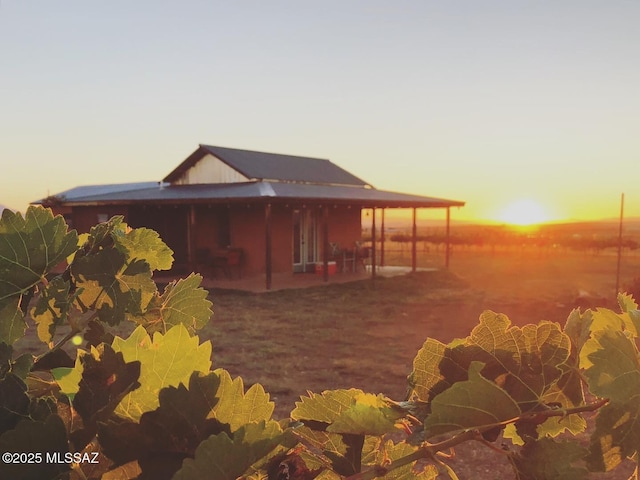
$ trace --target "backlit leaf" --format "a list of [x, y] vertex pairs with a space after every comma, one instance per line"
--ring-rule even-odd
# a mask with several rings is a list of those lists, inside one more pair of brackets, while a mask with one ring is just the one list
[[111, 421], [100, 423], [99, 434], [104, 453], [118, 464], [125, 464], [137, 459], [143, 473], [143, 478], [168, 479], [181, 467], [183, 459], [194, 456], [197, 446], [210, 436], [225, 432], [230, 433], [229, 426], [209, 417], [218, 400], [216, 396], [221, 379], [214, 372], [204, 375], [195, 373], [191, 376], [188, 388], [183, 384], [173, 387], [162, 388], [159, 395], [159, 408], [143, 414], [139, 423], [128, 421]]
[[61, 325], [67, 318], [73, 302], [73, 297], [69, 293], [71, 284], [60, 277], [55, 277], [52, 281], [48, 283], [42, 291], [30, 313], [32, 317], [37, 325], [38, 338], [43, 342], [47, 343], [51, 342], [57, 326]]
[[460, 352], [463, 346], [446, 345], [436, 340], [429, 338], [418, 352], [413, 363], [413, 370], [408, 380], [412, 396], [427, 403], [434, 397], [451, 386], [456, 382], [467, 379], [468, 361], [460, 356]]
[[40, 207], [29, 206], [24, 217], [19, 212], [15, 213], [7, 209], [3, 210], [0, 222], [0, 301], [9, 297], [18, 295], [40, 282], [42, 278], [77, 249], [77, 235], [75, 231], [68, 232], [66, 224], [62, 216], [54, 216], [51, 210]]
[[156, 231], [146, 228], [138, 228], [130, 230], [118, 230], [114, 238], [118, 249], [126, 253], [127, 257], [132, 260], [143, 260], [148, 263], [151, 270], [169, 270], [173, 262], [173, 252], [160, 238]]
[[327, 432], [358, 435], [381, 435], [394, 430], [395, 422], [404, 416], [404, 412], [393, 407], [384, 397], [366, 393], [357, 389], [325, 391], [321, 394], [310, 393], [309, 397], [302, 397], [300, 402], [296, 402], [296, 407], [291, 413], [291, 418], [296, 420], [318, 422], [325, 424]]
[[100, 319], [112, 325], [116, 325], [125, 319], [125, 313], [139, 313], [146, 308], [157, 289], [155, 283], [152, 279], [148, 264], [142, 260], [136, 260], [129, 262], [124, 254], [113, 248], [101, 250], [93, 254], [84, 256], [75, 260], [72, 266], [72, 273], [81, 293], [78, 298], [82, 305], [98, 311]]
[[426, 418], [424, 427], [429, 436], [460, 430], [490, 425], [512, 419], [520, 415], [521, 411], [514, 399], [494, 383], [483, 377], [480, 373], [484, 365], [479, 362], [473, 362], [470, 367], [469, 374], [469, 380], [457, 383], [434, 398], [432, 402], [432, 413]]
[[162, 295], [156, 293], [145, 312], [140, 315], [132, 315], [131, 319], [142, 325], [150, 334], [158, 331], [165, 333], [168, 328], [181, 323], [193, 334], [208, 323], [212, 314], [211, 303], [207, 298], [208, 292], [200, 287], [202, 276], [193, 273], [188, 278], [172, 282], [167, 285]]
[[211, 417], [215, 418], [221, 422], [230, 425], [231, 431], [235, 431], [245, 424], [253, 422], [265, 421], [270, 419], [274, 409], [274, 404], [270, 399], [269, 395], [260, 384], [254, 384], [245, 393], [242, 378], [238, 377], [232, 379], [228, 372], [222, 369], [217, 369], [214, 373], [219, 376], [220, 382], [216, 396], [217, 402], [212, 411]]
[[635, 343], [623, 331], [610, 329], [596, 331], [582, 349], [581, 360], [590, 389], [595, 394], [610, 400], [609, 404], [600, 409], [596, 418], [596, 428], [591, 438], [589, 461], [590, 469], [610, 471], [624, 459], [640, 451], [640, 363]]
[[632, 295], [625, 293], [618, 293], [617, 300], [622, 312], [628, 312], [632, 310], [638, 310], [638, 305]]
[[174, 475], [173, 480], [227, 480], [237, 478], [245, 473], [256, 462], [266, 456], [276, 448], [282, 437], [282, 431], [278, 423], [274, 421], [251, 423], [243, 426], [233, 434], [233, 439], [225, 433], [213, 435], [199, 445], [196, 451], [194, 459], [185, 459], [182, 468]]
[[211, 345], [209, 341], [200, 345], [198, 336], [191, 337], [185, 327], [181, 324], [172, 328], [164, 335], [157, 331], [151, 338], [142, 326], [137, 327], [126, 340], [116, 336], [113, 342], [113, 349], [122, 353], [126, 362], [141, 361], [141, 370], [139, 380], [141, 387], [127, 395], [122, 401], [116, 410], [117, 414], [137, 421], [144, 412], [153, 410], [159, 406], [158, 395], [162, 388], [170, 386], [176, 386], [181, 382], [187, 384], [193, 372], [209, 372], [211, 365]]
[[[368, 462], [368, 466], [383, 466], [407, 456], [415, 452], [419, 448], [405, 442], [394, 444], [390, 439], [381, 445], [379, 449], [375, 452], [375, 456]], [[435, 480], [438, 476], [438, 469], [432, 464], [422, 465], [416, 469], [416, 462], [412, 462], [393, 470], [383, 477], [384, 479], [403, 480]], [[363, 470], [368, 470], [363, 465]]]

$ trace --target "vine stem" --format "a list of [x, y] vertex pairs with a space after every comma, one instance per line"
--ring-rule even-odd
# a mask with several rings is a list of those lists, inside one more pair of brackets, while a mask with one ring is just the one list
[[426, 442], [415, 451], [408, 455], [395, 460], [387, 465], [377, 465], [366, 471], [349, 476], [345, 480], [372, 480], [383, 476], [393, 470], [418, 460], [428, 458], [435, 459], [435, 455], [440, 451], [452, 448], [466, 441], [481, 439], [483, 432], [517, 422], [526, 422], [541, 423], [548, 418], [598, 410], [610, 401], [606, 398], [595, 402], [565, 409], [550, 409], [537, 412], [532, 412], [507, 420], [463, 431], [437, 443]]

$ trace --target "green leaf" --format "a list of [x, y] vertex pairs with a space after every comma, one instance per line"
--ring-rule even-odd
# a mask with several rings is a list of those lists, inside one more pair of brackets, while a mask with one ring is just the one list
[[640, 395], [640, 362], [638, 358], [638, 351], [633, 341], [621, 331], [611, 330], [600, 330], [593, 333], [591, 339], [586, 342], [581, 352], [581, 365], [585, 370], [584, 374], [588, 381], [591, 392], [603, 398], [608, 398], [612, 401], [625, 401], [635, 395]]
[[636, 346], [633, 340], [620, 330], [600, 330], [593, 333], [592, 337], [584, 346], [581, 353], [581, 363], [585, 369], [584, 374], [593, 393], [610, 400], [609, 404], [600, 409], [596, 418], [596, 428], [591, 437], [589, 464], [592, 470], [611, 470], [624, 459], [640, 452], [640, 363]]
[[0, 381], [0, 434], [15, 427], [20, 420], [28, 415], [30, 399], [27, 393], [27, 386], [20, 378], [11, 373], [7, 373], [4, 378]]
[[562, 332], [557, 324], [551, 322], [543, 321], [536, 325], [529, 324], [521, 328], [510, 326], [510, 321], [507, 316], [486, 310], [480, 317], [480, 324], [474, 328], [465, 346], [474, 360], [483, 361], [486, 365], [482, 373], [484, 377], [497, 382], [519, 405], [523, 412], [534, 408], [541, 403], [546, 392], [555, 385], [562, 375], [562, 367], [569, 358], [570, 352], [569, 338]]
[[139, 387], [138, 379], [140, 375], [140, 361], [125, 362], [121, 352], [115, 352], [108, 344], [102, 344], [97, 347], [91, 349], [91, 354], [79, 357], [82, 364], [82, 375], [78, 387], [78, 391], [73, 400], [73, 406], [83, 420], [84, 427], [94, 424], [99, 420], [106, 419], [113, 411], [125, 395]]
[[469, 380], [457, 383], [434, 398], [432, 402], [432, 413], [426, 418], [424, 426], [425, 430], [429, 436], [461, 430], [491, 425], [518, 417], [522, 413], [515, 400], [506, 392], [494, 383], [481, 376], [480, 372], [484, 366], [481, 362], [472, 362], [469, 371]]
[[77, 249], [77, 235], [75, 231], [68, 232], [66, 224], [62, 216], [53, 216], [52, 211], [41, 207], [29, 206], [24, 217], [5, 208], [0, 219], [0, 301], [13, 296], [19, 295], [40, 282], [42, 278]]
[[398, 408], [394, 408], [390, 402], [380, 395], [369, 394], [357, 389], [325, 391], [321, 394], [310, 393], [310, 396], [301, 398], [301, 402], [296, 402], [296, 407], [291, 413], [291, 417], [295, 420], [325, 423], [327, 432], [358, 435], [381, 435], [394, 431], [396, 421], [405, 415], [404, 411]]
[[170, 328], [178, 324], [182, 324], [193, 334], [208, 323], [213, 313], [211, 309], [212, 303], [207, 298], [208, 292], [200, 287], [202, 276], [192, 273], [188, 278], [168, 283], [161, 297], [157, 292], [145, 312], [137, 316], [132, 314], [131, 319], [143, 326], [150, 334], [159, 331], [164, 333]]
[[176, 387], [163, 388], [159, 395], [159, 406], [156, 410], [143, 413], [139, 423], [127, 421], [108, 421], [99, 425], [99, 436], [104, 453], [118, 464], [125, 464], [134, 460], [138, 461], [143, 473], [143, 477], [156, 479], [169, 478], [180, 468], [184, 458], [193, 457], [199, 444], [211, 435], [225, 432], [230, 433], [229, 427], [210, 417], [214, 406], [218, 401], [217, 396], [221, 378], [213, 372], [206, 375], [196, 373], [191, 376], [188, 389], [182, 384]]
[[[408, 456], [416, 452], [419, 448], [404, 442], [394, 444], [392, 440], [387, 440], [374, 453], [374, 457], [370, 459], [367, 466], [371, 467], [378, 466], [387, 466], [392, 462]], [[438, 469], [432, 464], [422, 465], [416, 470], [416, 461], [394, 469], [388, 473], [382, 478], [397, 480], [436, 480], [438, 477]], [[362, 470], [367, 470], [364, 466]]]
[[246, 472], [256, 462], [266, 456], [276, 448], [282, 438], [283, 433], [278, 423], [274, 421], [251, 423], [243, 426], [233, 434], [233, 439], [225, 433], [213, 435], [199, 445], [196, 451], [194, 459], [185, 459], [182, 468], [173, 476], [173, 480], [225, 480], [238, 478]]
[[360, 471], [363, 454], [364, 436], [360, 435], [339, 434], [316, 430], [303, 425], [295, 430], [296, 437], [301, 439], [303, 444], [311, 446], [312, 452], [321, 452], [323, 456], [313, 455], [307, 451], [301, 453], [308, 465], [312, 463], [312, 468], [318, 468], [323, 467], [331, 470], [341, 475], [347, 476], [352, 475]]
[[83, 366], [81, 359], [85, 355], [89, 354], [88, 352], [78, 349], [74, 367], [58, 367], [51, 369], [51, 373], [59, 387], [61, 392], [68, 397], [71, 402], [74, 398], [79, 389], [79, 384], [82, 378]]
[[114, 237], [118, 249], [125, 253], [127, 257], [133, 260], [143, 260], [149, 264], [151, 270], [169, 270], [173, 263], [173, 252], [160, 238], [157, 232], [153, 230], [145, 228], [137, 228], [130, 230], [125, 230], [124, 235], [121, 229]]
[[42, 291], [30, 313], [37, 326], [38, 337], [42, 342], [47, 343], [51, 342], [57, 326], [61, 325], [67, 318], [73, 303], [74, 296], [70, 294], [70, 283], [64, 280], [60, 277], [55, 277], [52, 281], [47, 284]]
[[618, 293], [617, 300], [622, 312], [628, 312], [632, 310], [638, 310], [638, 305], [634, 299], [632, 295], [625, 293]]
[[230, 425], [231, 432], [234, 432], [244, 425], [253, 422], [266, 421], [270, 419], [274, 409], [274, 404], [270, 399], [269, 395], [260, 384], [253, 384], [245, 394], [243, 382], [241, 377], [232, 378], [226, 370], [218, 369], [213, 372], [220, 377], [220, 384], [216, 396], [217, 402], [210, 416], [215, 418], [221, 422]]
[[413, 370], [408, 379], [411, 396], [427, 403], [438, 394], [450, 387], [455, 383], [467, 379], [468, 361], [460, 356], [463, 346], [446, 345], [436, 340], [429, 338], [424, 343], [415, 358], [413, 364]]
[[564, 331], [569, 337], [571, 341], [572, 353], [573, 354], [577, 355], [586, 341], [587, 341], [590, 335], [592, 322], [593, 322], [593, 313], [590, 309], [581, 314], [580, 309], [574, 309], [569, 315], [565, 324]]
[[116, 336], [113, 342], [113, 350], [122, 352], [125, 362], [141, 361], [141, 370], [139, 380], [141, 387], [127, 395], [122, 401], [116, 410], [117, 414], [123, 417], [138, 420], [142, 413], [153, 410], [159, 406], [158, 394], [163, 387], [176, 386], [180, 383], [188, 384], [192, 371], [209, 372], [211, 365], [211, 345], [209, 341], [200, 345], [198, 336], [191, 337], [183, 325], [174, 326], [164, 335], [157, 332], [151, 338], [142, 326], [137, 327], [126, 340]]
[[116, 325], [125, 319], [125, 313], [131, 313], [138, 314], [146, 308], [157, 290], [155, 283], [152, 279], [148, 264], [142, 260], [134, 260], [129, 262], [125, 255], [116, 249], [110, 248], [101, 250], [96, 253], [76, 259], [72, 265], [72, 273], [80, 292], [78, 298], [82, 305], [98, 311], [100, 319], [112, 325]]
[[576, 442], [564, 441], [556, 441], [546, 437], [534, 442], [527, 442], [523, 448], [516, 454], [511, 455], [512, 464], [517, 473], [517, 478], [524, 480], [582, 480], [587, 478], [588, 471], [582, 464], [587, 451]]
[[50, 415], [44, 422], [40, 421], [22, 420], [16, 428], [0, 435], [0, 452], [11, 452], [31, 454], [41, 453], [41, 461], [32, 463], [20, 462], [14, 463], [0, 462], [0, 478], [7, 479], [52, 479], [69, 470], [69, 464], [47, 461], [46, 455], [58, 454], [64, 461], [64, 456], [69, 450], [65, 426], [60, 417], [56, 415]]
[[24, 336], [27, 326], [24, 320], [24, 315], [19, 306], [20, 304], [20, 297], [16, 297], [14, 298], [8, 298], [4, 300], [0, 300], [0, 341], [10, 345]]

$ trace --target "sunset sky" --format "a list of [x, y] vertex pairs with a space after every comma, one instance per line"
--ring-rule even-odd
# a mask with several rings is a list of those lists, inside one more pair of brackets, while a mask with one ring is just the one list
[[625, 216], [640, 215], [640, 1], [430, 1], [300, 1], [124, 0], [96, 1], [0, 0], [0, 204], [23, 211], [29, 202], [80, 185], [162, 179], [201, 143], [329, 159], [381, 189], [462, 200], [468, 205], [452, 212], [453, 220], [498, 220], [514, 203], [538, 206], [550, 219], [574, 220], [612, 218], [619, 214], [620, 194], [625, 193]]

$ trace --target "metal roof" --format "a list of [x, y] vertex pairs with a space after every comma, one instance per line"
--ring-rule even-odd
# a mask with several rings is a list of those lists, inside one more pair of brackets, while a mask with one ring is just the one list
[[175, 181], [207, 154], [213, 155], [249, 179], [254, 180], [275, 180], [287, 182], [294, 182], [341, 185], [350, 185], [365, 186], [369, 184], [326, 159], [269, 153], [205, 145], [200, 145], [198, 149], [194, 152], [168, 175], [162, 181], [171, 183]]
[[372, 188], [338, 185], [325, 185], [263, 181], [237, 183], [184, 185], [169, 185], [152, 182], [90, 187], [78, 187], [54, 196], [65, 205], [70, 206], [141, 204], [239, 203], [243, 202], [266, 203], [280, 203], [297, 201], [322, 204], [326, 203], [355, 205], [359, 207], [396, 208], [438, 208], [454, 206], [462, 206], [466, 203], [459, 201], [379, 190]]

